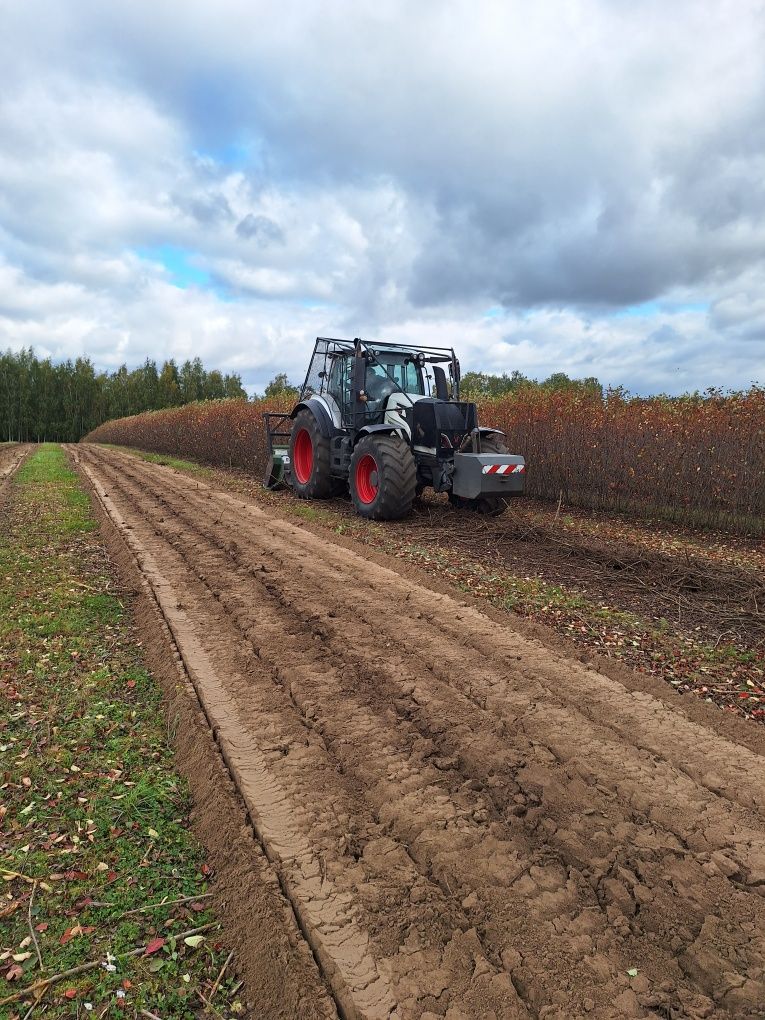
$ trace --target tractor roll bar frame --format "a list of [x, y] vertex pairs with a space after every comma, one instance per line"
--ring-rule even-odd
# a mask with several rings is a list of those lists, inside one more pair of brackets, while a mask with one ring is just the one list
[[302, 400], [308, 390], [314, 360], [320, 344], [325, 344], [323, 373], [327, 371], [327, 359], [332, 355], [342, 353], [360, 355], [363, 351], [376, 358], [377, 354], [385, 351], [421, 353], [425, 355], [426, 362], [432, 364], [447, 363], [451, 365], [455, 399], [459, 401], [460, 365], [453, 348], [376, 341], [371, 342], [356, 338], [352, 340], [327, 337], [317, 337], [304, 381], [300, 391], [300, 396]]

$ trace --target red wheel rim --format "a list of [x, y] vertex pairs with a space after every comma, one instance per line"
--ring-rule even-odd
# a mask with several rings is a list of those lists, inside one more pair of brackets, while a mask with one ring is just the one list
[[311, 436], [307, 429], [303, 428], [298, 432], [293, 445], [293, 467], [297, 479], [302, 485], [310, 481], [313, 465], [313, 445]]
[[356, 491], [360, 501], [365, 504], [370, 504], [374, 501], [378, 493], [378, 473], [376, 461], [370, 454], [361, 457], [356, 466], [355, 479]]

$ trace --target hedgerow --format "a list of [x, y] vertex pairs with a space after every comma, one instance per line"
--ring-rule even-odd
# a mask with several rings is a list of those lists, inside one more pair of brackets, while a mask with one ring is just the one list
[[[714, 392], [677, 398], [634, 398], [617, 391], [605, 394], [559, 391], [529, 387], [502, 398], [479, 401], [480, 421], [506, 431], [511, 451], [525, 455], [528, 465], [528, 493], [533, 497], [593, 508], [607, 508], [760, 534], [765, 530], [765, 390], [759, 387], [733, 394]], [[234, 400], [212, 401], [107, 422], [89, 434], [85, 441], [117, 444], [195, 460], [217, 466], [236, 467], [261, 475], [268, 455], [262, 413], [289, 410], [289, 396], [252, 402]]]
[[266, 436], [262, 416], [265, 411], [289, 411], [295, 399], [285, 396], [250, 403], [244, 400], [222, 400], [198, 402], [180, 407], [145, 413], [108, 422], [89, 433], [82, 441], [125, 445], [151, 452], [181, 457], [216, 466], [234, 467], [257, 473], [264, 472], [267, 456]]
[[527, 456], [530, 494], [575, 505], [659, 514], [679, 521], [731, 527], [736, 530], [763, 532], [765, 522], [765, 390], [755, 386], [746, 392], [729, 394], [714, 392], [677, 398], [631, 398], [618, 391], [601, 396], [529, 389], [513, 397], [485, 403], [481, 419], [505, 429], [510, 439], [510, 446]]

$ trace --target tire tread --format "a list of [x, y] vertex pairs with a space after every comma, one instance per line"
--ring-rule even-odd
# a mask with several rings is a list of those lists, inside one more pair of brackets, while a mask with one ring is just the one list
[[304, 484], [298, 481], [292, 470], [290, 470], [291, 484], [294, 491], [302, 499], [326, 499], [337, 492], [336, 480], [330, 475], [331, 461], [330, 439], [321, 434], [319, 424], [310, 410], [304, 409], [296, 415], [291, 433], [289, 446], [291, 466], [294, 462], [294, 440], [300, 430], [305, 429], [310, 433], [313, 445], [313, 468], [310, 478]]
[[[378, 520], [391, 520], [403, 517], [410, 513], [417, 486], [417, 473], [415, 461], [409, 445], [398, 436], [379, 436], [367, 436], [358, 443], [351, 459], [349, 485], [354, 506], [361, 516]], [[354, 481], [357, 461], [368, 452], [377, 460], [381, 481], [379, 495], [372, 504], [363, 504], [356, 493]]]

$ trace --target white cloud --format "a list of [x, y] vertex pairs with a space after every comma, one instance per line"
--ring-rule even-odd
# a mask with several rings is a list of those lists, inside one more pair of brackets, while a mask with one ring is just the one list
[[616, 4], [591, 0], [514, 5], [495, 0], [482, 4], [283, 0], [278, 12], [264, 0], [115, 5], [86, 0], [60, 5], [32, 0], [5, 9], [0, 45], [4, 82], [0, 110], [0, 346], [32, 343], [57, 357], [90, 353], [101, 366], [196, 353], [260, 386], [278, 370], [299, 376], [312, 336], [324, 332], [424, 339], [458, 346], [464, 367], [594, 375], [643, 390], [745, 384], [765, 374], [765, 75], [765, 15], [755, 1]]

